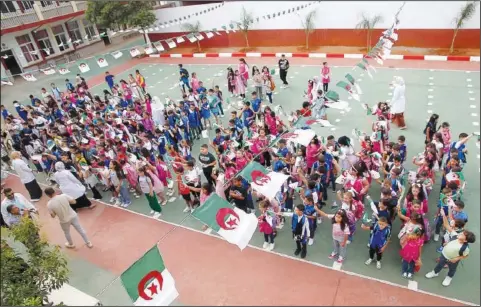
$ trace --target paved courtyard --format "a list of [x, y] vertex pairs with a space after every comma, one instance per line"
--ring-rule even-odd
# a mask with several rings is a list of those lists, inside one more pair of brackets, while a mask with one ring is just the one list
[[[338, 91], [342, 99], [350, 103], [351, 109], [348, 113], [328, 108], [328, 118], [333, 128], [314, 126], [314, 130], [320, 135], [350, 136], [354, 128], [369, 132], [373, 117], [367, 115], [360, 103], [372, 104], [391, 98], [392, 89], [388, 86], [394, 76], [402, 76], [406, 83], [407, 108], [406, 113], [407, 130], [403, 131], [393, 128], [389, 135], [395, 141], [400, 134], [406, 137], [408, 149], [407, 169], [411, 168], [410, 158], [423, 150], [423, 131], [427, 118], [433, 113], [439, 114], [440, 122], [447, 121], [451, 124], [453, 139], [460, 133], [479, 131], [480, 85], [479, 65], [459, 70], [452, 66], [447, 70], [442, 70], [442, 63], [419, 69], [415, 61], [405, 61], [398, 65], [389, 65], [390, 61], [373, 73], [373, 79], [357, 70], [352, 72], [354, 62], [350, 60], [328, 59], [332, 66], [332, 83], [329, 88]], [[90, 218], [95, 219], [96, 223], [93, 241], [96, 246], [92, 251], [69, 251], [71, 274], [70, 284], [98, 298], [106, 305], [124, 305], [131, 304], [117, 277], [131, 264], [121, 260], [123, 253], [114, 254], [102, 253], [103, 249], [136, 250], [137, 259], [142, 253], [137, 245], [145, 245], [141, 241], [150, 241], [144, 251], [158, 241], [161, 253], [168, 254], [166, 265], [173, 267], [172, 273], [178, 282], [179, 296], [177, 304], [243, 304], [239, 297], [234, 302], [231, 298], [219, 299], [225, 296], [249, 296], [249, 280], [245, 280], [245, 289], [227, 289], [232, 293], [224, 294], [216, 290], [219, 296], [203, 300], [193, 298], [197, 293], [185, 284], [190, 277], [201, 283], [206, 270], [193, 265], [199, 256], [192, 246], [185, 250], [193, 253], [186, 257], [180, 254], [177, 259], [167, 247], [183, 253], [182, 245], [195, 243], [180, 234], [191, 233], [188, 229], [197, 230], [196, 236], [215, 247], [211, 238], [198, 233], [202, 227], [201, 223], [182, 211], [185, 207], [183, 201], [179, 199], [163, 207], [162, 222], [153, 222], [145, 217], [150, 211], [145, 199], [141, 198], [126, 209], [103, 207], [81, 214], [81, 219], [89, 231]], [[338, 270], [348, 272], [349, 276], [367, 277], [342, 290], [351, 291], [365, 281], [380, 280], [383, 286], [388, 284], [412, 289], [479, 305], [480, 271], [479, 257], [480, 250], [478, 242], [470, 246], [471, 256], [460, 265], [450, 288], [442, 287], [440, 278], [428, 280], [423, 275], [434, 267], [438, 244], [431, 242], [424, 247], [422, 256], [423, 266], [411, 283], [401, 277], [398, 239], [397, 234], [401, 225], [397, 220], [393, 227], [392, 242], [385, 252], [382, 270], [363, 264], [368, 255], [367, 243], [369, 232], [359, 230], [348, 248], [346, 260]], [[138, 68], [145, 77], [149, 93], [163, 100], [167, 97], [180, 98], [177, 63], [182, 63], [190, 73], [195, 72], [206, 88], [218, 85], [227, 97], [226, 68], [237, 63], [237, 59], [145, 59], [137, 62], [127, 61], [108, 69], [116, 75], [116, 80], [125, 79]], [[289, 89], [279, 89], [280, 81], [276, 75], [277, 88], [274, 93], [274, 105], [281, 105], [285, 111], [289, 112], [299, 108], [309, 78], [319, 75], [319, 65], [309, 59], [290, 59], [291, 65], [288, 77]], [[469, 215], [468, 228], [479, 237], [480, 213], [479, 170], [480, 166], [479, 151], [473, 139], [469, 144], [468, 164], [464, 172], [468, 185], [465, 195], [466, 210]], [[8, 88], [2, 87], [1, 102], [14, 112], [11, 101], [15, 99], [28, 105], [28, 94], [39, 95], [41, 86], [48, 88], [51, 81], [63, 88], [65, 77], [57, 74], [28, 83], [24, 82]], [[333, 262], [327, 258], [331, 250], [331, 224], [326, 222], [318, 226], [314, 245], [308, 247], [307, 270], [312, 272], [320, 267], [333, 267]], [[334, 86], [347, 72], [355, 76], [364, 93], [361, 97], [362, 101], [349, 100], [347, 93]], [[294, 249], [289, 222], [278, 233], [274, 253], [291, 257]], [[290, 274], [297, 274], [288, 268], [283, 275], [284, 266], [274, 267], [281, 279], [275, 280], [274, 293], [287, 289], [303, 291], [291, 282]], [[99, 69], [95, 63], [88, 63], [93, 70], [87, 77], [93, 93], [100, 94], [107, 85], [102, 80], [104, 71]], [[268, 252], [247, 250], [243, 252], [236, 251], [235, 259], [248, 258], [247, 265], [262, 261], [279, 261], [278, 257], [262, 256]], [[162, 233], [146, 231], [137, 239], [133, 234], [140, 234], [136, 224], [127, 222], [131, 218], [140, 223], [145, 219], [149, 223], [162, 224]], [[223, 254], [226, 247], [222, 248], [212, 254], [211, 265], [232, 259], [231, 266], [238, 266], [231, 257], [234, 252]], [[422, 304], [421, 298], [408, 302], [397, 301], [400, 297], [386, 292], [385, 304]], [[247, 58], [249, 65], [274, 67], [275, 59]], [[324, 293], [324, 277], [321, 272], [309, 281], [319, 293]], [[435, 211], [440, 179], [429, 200], [431, 219]], [[48, 234], [54, 237], [53, 242], [61, 244], [63, 239], [58, 234], [57, 224], [47, 226]], [[254, 247], [262, 247], [263, 236], [257, 232], [250, 243]], [[178, 271], [180, 276], [176, 275], [176, 269], [182, 267], [181, 260], [194, 262], [188, 264], [189, 270]], [[379, 197], [379, 187], [375, 184], [369, 193], [375, 200]], [[346, 300], [337, 299], [323, 304], [354, 304]], [[101, 221], [95, 218], [108, 211], [110, 217]], [[206, 141], [196, 141], [193, 152], [197, 153], [200, 145]], [[289, 259], [284, 265], [294, 266], [298, 261]], [[72, 68], [69, 77], [72, 81], [78, 69]], [[203, 278], [210, 279], [218, 275], [208, 272]], [[274, 300], [264, 304], [284, 304], [283, 301]], [[329, 192], [329, 204], [336, 196]], [[105, 200], [111, 199], [109, 193], [103, 193]], [[207, 253], [204, 245], [198, 253]], [[139, 215], [124, 214], [127, 210]], [[115, 255], [115, 259], [109, 259], [107, 255]], [[321, 304], [315, 300], [306, 303]], [[96, 241], [97, 235], [105, 240]]]

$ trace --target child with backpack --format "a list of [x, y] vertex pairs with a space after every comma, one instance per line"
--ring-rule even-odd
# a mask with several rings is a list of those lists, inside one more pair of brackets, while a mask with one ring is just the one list
[[272, 105], [273, 101], [272, 96], [275, 89], [275, 85], [273, 80], [271, 76], [269, 75], [264, 75], [263, 78], [263, 83], [264, 91], [269, 100], [269, 101]]
[[363, 224], [360, 227], [364, 230], [370, 230], [371, 234], [369, 244], [369, 259], [364, 263], [367, 265], [371, 264], [374, 258], [374, 255], [376, 255], [376, 265], [377, 269], [381, 269], [381, 263], [382, 255], [386, 248], [389, 242], [391, 233], [391, 226], [389, 225], [389, 221], [385, 216], [381, 216], [376, 223], [370, 226], [367, 226]]

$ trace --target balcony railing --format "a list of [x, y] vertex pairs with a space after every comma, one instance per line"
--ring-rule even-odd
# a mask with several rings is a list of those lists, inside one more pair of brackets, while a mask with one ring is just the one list
[[[1, 13], [1, 29], [7, 29], [19, 26], [21, 25], [33, 23], [41, 20], [45, 20], [59, 16], [66, 15], [72, 13], [76, 11], [85, 11], [87, 8], [87, 1], [73, 1], [76, 3], [70, 2], [59, 2], [58, 6], [56, 1], [52, 1], [52, 4], [44, 7], [40, 6], [40, 2], [36, 2], [37, 10], [33, 8], [27, 9], [22, 13], [19, 9], [15, 12], [5, 13]], [[74, 9], [76, 6], [76, 10]]]
[[41, 14], [42, 14], [44, 19], [49, 19], [58, 16], [69, 14], [75, 12], [71, 3], [65, 3], [63, 2], [58, 6], [54, 3], [55, 4], [44, 7], [40, 7]]
[[18, 26], [25, 24], [33, 23], [40, 20], [39, 16], [37, 14], [34, 9], [29, 9], [22, 12], [18, 11], [10, 13], [2, 13], [1, 16], [1, 28], [4, 29], [10, 28]]

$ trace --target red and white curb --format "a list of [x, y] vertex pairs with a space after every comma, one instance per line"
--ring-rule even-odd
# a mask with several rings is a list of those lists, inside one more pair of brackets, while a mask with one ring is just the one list
[[[341, 58], [360, 59], [365, 56], [362, 54], [347, 54], [325, 53], [254, 53], [256, 52], [249, 53], [236, 52], [232, 53], [200, 53], [178, 54], [152, 54], [148, 57], [167, 58], [220, 58], [243, 57], [279, 57], [283, 54], [289, 58], [293, 57], [306, 58]], [[386, 59], [399, 60], [414, 60], [437, 61], [461, 61], [480, 62], [480, 56], [447, 56], [425, 55], [390, 55], [386, 57]]]

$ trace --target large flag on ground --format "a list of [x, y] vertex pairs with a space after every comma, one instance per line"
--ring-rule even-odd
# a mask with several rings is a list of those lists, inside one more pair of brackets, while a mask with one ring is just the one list
[[197, 208], [192, 213], [193, 216], [208, 226], [229, 242], [238, 246], [242, 250], [247, 246], [257, 227], [258, 223], [258, 219], [253, 213], [249, 214], [238, 208], [233, 207], [230, 203], [220, 197], [216, 194], [211, 194], [204, 204]]
[[[283, 183], [287, 180], [288, 176], [281, 173], [275, 172], [270, 172], [266, 169], [260, 164], [254, 161], [249, 163], [242, 171], [240, 175], [248, 181], [256, 192], [263, 195], [267, 198], [271, 200], [275, 198], [276, 194], [281, 190]], [[314, 131], [312, 130], [299, 130], [302, 131]]]
[[[291, 141], [297, 144], [300, 144], [304, 146], [308, 146], [311, 141], [316, 135], [315, 131], [311, 129], [297, 129], [293, 132], [289, 132], [282, 135], [281, 136], [282, 139], [287, 139], [285, 140]], [[318, 123], [322, 125], [324, 123], [328, 121], [324, 121], [315, 119], [313, 122], [309, 122], [309, 125], [317, 124]]]
[[121, 282], [132, 300], [135, 306], [169, 306], [179, 295], [175, 287], [175, 282], [172, 276], [166, 268], [156, 245], [151, 249], [138, 260], [121, 275]]

